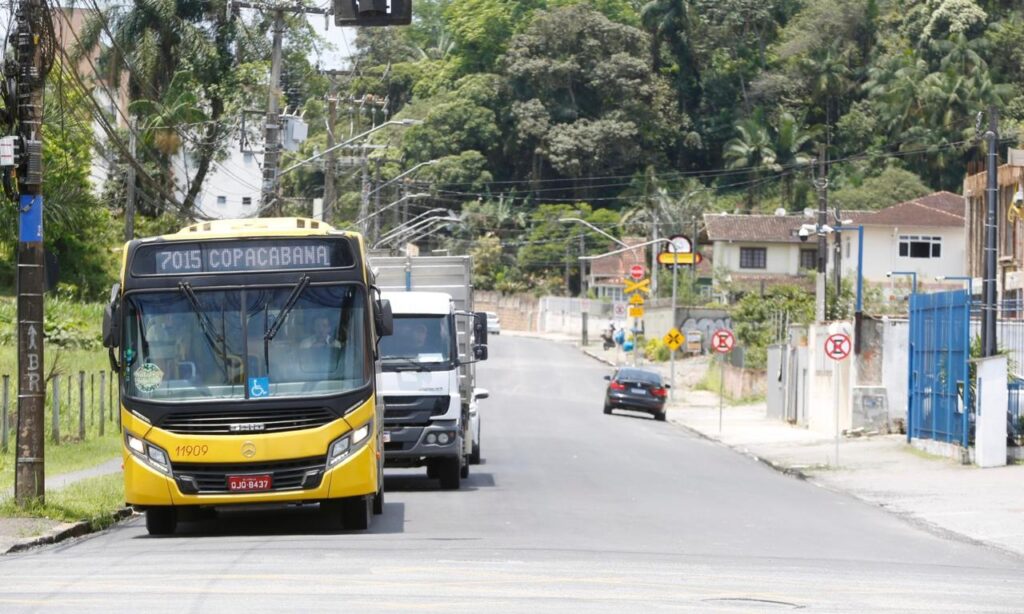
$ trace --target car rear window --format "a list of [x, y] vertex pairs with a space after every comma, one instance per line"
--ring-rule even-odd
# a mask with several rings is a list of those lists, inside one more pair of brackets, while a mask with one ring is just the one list
[[653, 372], [635, 369], [621, 369], [615, 378], [618, 380], [636, 381], [660, 385], [661, 381], [661, 378], [659, 374]]

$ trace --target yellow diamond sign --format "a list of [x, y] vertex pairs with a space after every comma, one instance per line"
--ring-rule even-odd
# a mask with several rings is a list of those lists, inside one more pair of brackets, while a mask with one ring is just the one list
[[684, 342], [684, 337], [678, 329], [672, 328], [663, 338], [664, 343], [673, 351], [677, 350]]
[[638, 293], [631, 295], [629, 299], [630, 304], [635, 306], [644, 305], [644, 299], [642, 295]]

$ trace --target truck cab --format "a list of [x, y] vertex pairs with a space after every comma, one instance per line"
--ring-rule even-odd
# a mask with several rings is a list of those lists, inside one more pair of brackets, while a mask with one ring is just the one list
[[[458, 489], [462, 478], [467, 477], [472, 455], [479, 456], [479, 417], [475, 401], [486, 396], [486, 391], [475, 390], [464, 396], [459, 369], [474, 361], [480, 350], [469, 356], [460, 353], [458, 318], [470, 317], [475, 322], [475, 314], [458, 313], [451, 295], [439, 292], [384, 292], [381, 299], [390, 301], [394, 325], [394, 335], [381, 340], [379, 351], [381, 370], [381, 389], [384, 396], [384, 431], [385, 467], [427, 467], [428, 475], [441, 481], [442, 489]], [[473, 331], [476, 326], [470, 325], [463, 330]]]

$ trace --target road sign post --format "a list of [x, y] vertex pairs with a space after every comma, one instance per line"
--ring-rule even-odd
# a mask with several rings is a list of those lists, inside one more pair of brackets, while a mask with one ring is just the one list
[[722, 430], [725, 366], [725, 358], [727, 354], [731, 352], [735, 345], [735, 338], [731, 330], [727, 329], [718, 329], [712, 334], [711, 341], [712, 350], [720, 354], [720, 379], [719, 402], [719, 434]]
[[825, 351], [827, 356], [833, 360], [832, 378], [833, 382], [833, 399], [835, 430], [835, 447], [834, 458], [835, 466], [839, 466], [840, 429], [839, 422], [840, 389], [839, 382], [839, 364], [849, 356], [852, 346], [850, 337], [843, 333], [837, 333], [829, 336], [825, 342]]

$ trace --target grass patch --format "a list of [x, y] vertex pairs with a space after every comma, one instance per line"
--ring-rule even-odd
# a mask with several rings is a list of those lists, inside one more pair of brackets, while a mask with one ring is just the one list
[[[114, 422], [103, 437], [94, 436], [82, 442], [65, 441], [62, 445], [55, 445], [47, 439], [45, 447], [45, 476], [54, 476], [90, 468], [120, 456], [122, 448], [121, 436]], [[0, 454], [0, 494], [13, 488], [14, 476], [15, 454], [13, 437], [8, 453]]]
[[124, 507], [124, 489], [123, 476], [118, 473], [99, 477], [87, 479], [46, 495], [46, 502], [41, 505], [33, 505], [21, 510], [11, 499], [0, 502], [0, 517], [39, 517], [68, 522], [88, 521], [94, 530], [102, 529], [111, 525], [115, 521], [117, 512]]

